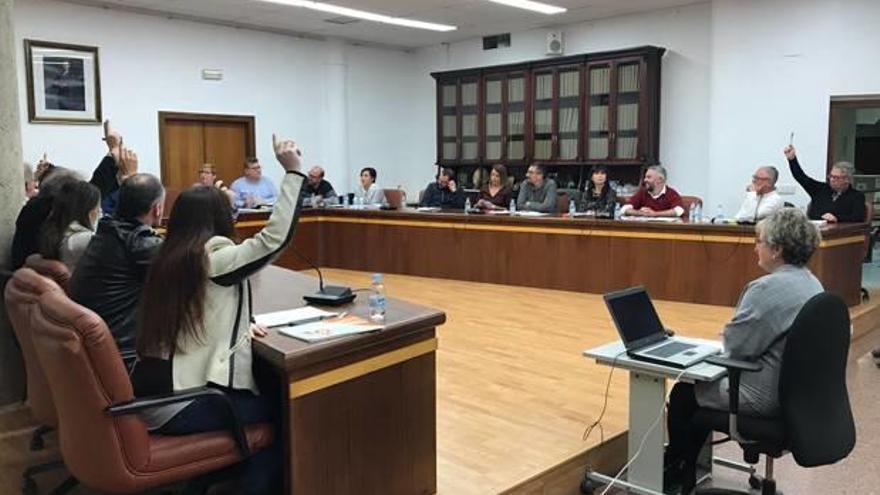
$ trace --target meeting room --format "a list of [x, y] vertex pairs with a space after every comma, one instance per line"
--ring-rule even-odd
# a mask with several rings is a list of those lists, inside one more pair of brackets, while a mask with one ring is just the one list
[[864, 0], [0, 0], [0, 489], [1, 494], [512, 495], [880, 494], [880, 408], [876, 408], [880, 378], [880, 154], [880, 2]]

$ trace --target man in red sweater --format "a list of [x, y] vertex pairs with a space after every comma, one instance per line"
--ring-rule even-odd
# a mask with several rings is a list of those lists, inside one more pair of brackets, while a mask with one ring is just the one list
[[622, 207], [621, 211], [622, 215], [637, 216], [662, 217], [681, 217], [684, 212], [681, 196], [674, 190], [666, 185], [666, 171], [664, 167], [656, 165], [648, 167], [644, 179], [644, 187], [640, 188], [631, 198], [627, 204]]

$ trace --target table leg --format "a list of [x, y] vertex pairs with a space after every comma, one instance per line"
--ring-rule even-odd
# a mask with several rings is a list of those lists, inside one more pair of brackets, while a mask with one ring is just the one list
[[[636, 454], [644, 437], [644, 445], [638, 457], [631, 464], [628, 471], [627, 480], [632, 484], [659, 492], [663, 491], [663, 458], [665, 423], [665, 415], [663, 411], [666, 393], [666, 382], [665, 378], [643, 374], [638, 372], [630, 372], [630, 390], [628, 452], [629, 460]], [[657, 415], [662, 415], [659, 420]]]

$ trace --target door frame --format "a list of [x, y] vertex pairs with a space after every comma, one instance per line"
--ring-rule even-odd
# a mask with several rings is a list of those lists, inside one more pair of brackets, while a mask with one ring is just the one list
[[857, 108], [880, 108], [880, 95], [851, 95], [849, 96], [831, 96], [829, 103], [829, 120], [826, 165], [826, 174], [830, 172], [832, 166], [833, 154], [833, 145], [837, 136], [837, 126], [838, 114], [836, 110]]
[[192, 113], [169, 111], [159, 111], [158, 114], [160, 157], [160, 180], [167, 176], [166, 169], [168, 165], [165, 154], [164, 139], [168, 121], [190, 121], [204, 123], [238, 123], [243, 124], [247, 127], [246, 134], [246, 155], [250, 157], [255, 156], [255, 116], [241, 115], [213, 114], [201, 113]]

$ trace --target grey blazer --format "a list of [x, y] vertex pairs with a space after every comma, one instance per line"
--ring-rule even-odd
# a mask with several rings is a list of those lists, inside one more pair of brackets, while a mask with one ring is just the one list
[[[724, 350], [731, 358], [760, 363], [763, 367], [762, 371], [755, 373], [742, 373], [740, 388], [740, 409], [744, 414], [773, 417], [779, 415], [778, 380], [785, 340], [783, 336], [806, 301], [813, 296], [823, 291], [822, 285], [807, 268], [784, 265], [772, 273], [761, 277], [749, 283], [742, 293], [733, 318], [725, 327], [723, 333]], [[728, 410], [728, 380], [724, 378], [715, 382], [696, 384], [696, 398], [700, 406], [723, 410]]]

